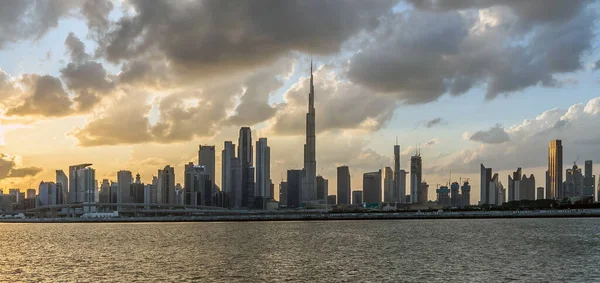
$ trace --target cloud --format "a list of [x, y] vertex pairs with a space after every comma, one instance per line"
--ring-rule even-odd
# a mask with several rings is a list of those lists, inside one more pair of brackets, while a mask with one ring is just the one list
[[129, 61], [146, 57], [163, 58], [169, 62], [175, 72], [182, 76], [193, 77], [229, 73], [270, 63], [290, 51], [311, 52], [317, 54], [329, 54], [339, 51], [341, 44], [348, 38], [362, 30], [370, 30], [377, 26], [379, 16], [388, 13], [396, 1], [303, 1], [297, 0], [283, 1], [247, 1], [243, 0], [232, 2], [210, 0], [204, 1], [165, 2], [131, 1], [131, 6], [135, 13], [131, 16], [124, 16], [115, 23], [115, 27], [100, 42], [99, 52], [112, 62]]
[[0, 49], [4, 47], [7, 43], [13, 43], [28, 39], [38, 40], [51, 29], [57, 27], [59, 20], [63, 17], [68, 16], [70, 11], [78, 6], [79, 1], [73, 0], [42, 1], [28, 0], [20, 0], [18, 1], [0, 1]]
[[496, 125], [488, 130], [482, 130], [478, 131], [471, 135], [470, 134], [469, 140], [476, 141], [483, 143], [494, 144], [503, 143], [509, 141], [510, 137], [504, 129], [500, 124], [496, 124]]
[[78, 140], [80, 146], [114, 145], [136, 143], [149, 141], [152, 138], [149, 132], [150, 126], [147, 116], [150, 106], [144, 102], [145, 98], [143, 94], [132, 91], [118, 99], [94, 117], [82, 128], [75, 128], [70, 134]]
[[11, 178], [21, 178], [29, 176], [34, 176], [41, 172], [43, 168], [35, 167], [19, 167], [21, 158], [20, 156], [12, 156], [4, 153], [0, 153], [0, 179]]
[[86, 18], [88, 22], [88, 28], [98, 36], [105, 33], [108, 28], [110, 23], [108, 17], [109, 13], [113, 10], [114, 6], [111, 0], [85, 0], [81, 8], [81, 12]]
[[595, 71], [600, 69], [600, 59], [594, 63], [593, 70]]
[[[430, 169], [432, 173], [446, 172], [450, 170], [459, 173], [477, 173], [479, 169], [479, 163], [483, 163], [494, 168], [494, 170], [511, 170], [517, 167], [530, 168], [547, 166], [548, 143], [555, 139], [561, 139], [563, 144], [563, 151], [564, 160], [573, 160], [578, 156], [586, 156], [585, 160], [600, 160], [600, 133], [596, 132], [597, 122], [600, 117], [600, 97], [589, 100], [586, 104], [574, 104], [566, 110], [560, 109], [553, 109], [545, 111], [534, 118], [525, 120], [519, 124], [513, 125], [503, 131], [509, 136], [506, 142], [489, 144], [483, 143], [476, 149], [466, 149], [437, 160], [432, 163]], [[496, 132], [504, 129], [496, 127]]]
[[445, 121], [440, 117], [438, 117], [428, 121], [425, 121], [425, 126], [426, 128], [430, 128], [434, 127], [443, 123]]
[[[315, 101], [316, 115], [316, 132], [322, 132], [332, 130], [360, 130], [370, 132], [381, 129], [391, 118], [396, 107], [396, 102], [392, 99], [376, 95], [364, 88], [352, 84], [337, 75], [331, 67], [325, 66], [318, 69], [314, 74]], [[305, 131], [305, 120], [307, 109], [310, 77], [302, 77], [284, 93], [285, 103], [279, 105], [277, 113], [271, 121], [269, 132], [279, 135], [302, 135]]]
[[10, 116], [14, 115], [19, 116], [36, 116], [59, 117], [69, 115], [72, 103], [62, 86], [62, 82], [58, 78], [48, 75], [42, 76], [34, 74], [28, 74], [21, 77], [20, 82], [26, 90], [26, 94], [21, 103], [7, 110], [6, 115]]
[[248, 125], [252, 125], [269, 119], [275, 115], [277, 109], [269, 104], [269, 99], [273, 92], [282, 87], [294, 70], [295, 60], [287, 59], [280, 59], [272, 68], [262, 68], [250, 75], [243, 83], [244, 92], [241, 97], [239, 105], [237, 106], [233, 115], [228, 118], [229, 122], [237, 126]]
[[69, 89], [77, 94], [73, 99], [79, 112], [88, 112], [97, 104], [102, 100], [102, 94], [107, 94], [115, 88], [115, 83], [112, 82], [102, 64], [94, 61], [90, 61], [91, 57], [85, 51], [85, 46], [82, 41], [77, 38], [73, 33], [69, 33], [67, 38], [65, 44], [71, 56], [72, 62], [60, 70], [61, 75]]
[[584, 9], [587, 2], [565, 3], [561, 1], [544, 2], [544, 10], [525, 4], [508, 5], [512, 2], [519, 3], [524, 1], [509, 1], [499, 5], [493, 5], [488, 1], [480, 5], [472, 1], [448, 1], [456, 4], [442, 4], [443, 1], [417, 2], [417, 10], [411, 10], [385, 18], [379, 28], [369, 35], [369, 44], [354, 55], [350, 62], [348, 74], [351, 81], [388, 95], [408, 104], [416, 104], [434, 101], [444, 94], [461, 95], [476, 86], [484, 84], [487, 88], [486, 99], [492, 99], [501, 94], [507, 95], [534, 86], [559, 87], [563, 85], [557, 75], [574, 72], [583, 68], [581, 57], [591, 48], [594, 36], [593, 29], [596, 18], [595, 12]]

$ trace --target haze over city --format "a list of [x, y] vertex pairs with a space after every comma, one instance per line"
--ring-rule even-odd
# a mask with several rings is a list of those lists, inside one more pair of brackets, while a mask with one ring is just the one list
[[312, 59], [313, 64], [316, 147], [316, 174], [329, 179], [329, 194], [336, 195], [336, 166], [348, 165], [353, 190], [362, 190], [363, 174], [394, 166], [394, 144], [400, 144], [400, 168], [410, 171], [410, 158], [419, 148], [423, 165], [423, 178], [431, 187], [428, 198], [436, 200], [435, 185], [466, 178], [472, 179], [471, 204], [479, 201], [480, 162], [494, 169], [503, 181], [520, 166], [525, 174], [534, 174], [542, 186], [548, 163], [548, 142], [560, 138], [564, 147], [564, 168], [572, 167], [573, 161], [600, 160], [600, 134], [596, 126], [600, 116], [600, 59], [597, 16], [599, 5], [596, 1], [527, 1], [536, 5], [513, 1], [446, 2], [434, 1], [274, 1], [239, 1], [233, 10], [223, 1], [160, 2], [156, 1], [5, 1], [0, 4], [0, 188], [37, 188], [40, 181], [55, 181], [55, 170], [65, 170], [73, 164], [92, 163], [98, 179], [117, 180], [117, 171], [128, 170], [148, 184], [164, 165], [174, 166], [176, 182], [184, 185], [184, 165], [198, 161], [198, 145], [216, 145], [215, 183], [221, 187], [221, 152], [225, 141], [237, 142], [241, 126], [251, 127], [253, 142], [266, 136], [270, 149], [271, 179], [278, 197], [279, 182], [287, 177], [286, 170], [306, 168], [304, 152]]

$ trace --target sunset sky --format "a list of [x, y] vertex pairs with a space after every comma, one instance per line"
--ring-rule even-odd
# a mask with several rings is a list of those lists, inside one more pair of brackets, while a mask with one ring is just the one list
[[362, 190], [362, 174], [393, 165], [393, 147], [397, 137], [402, 150], [401, 167], [408, 171], [410, 156], [420, 144], [425, 178], [430, 185], [429, 199], [435, 199], [435, 184], [446, 184], [452, 169], [452, 181], [467, 177], [472, 179], [472, 204], [479, 200], [479, 166], [480, 162], [500, 173], [502, 183], [507, 187], [507, 174], [522, 166], [524, 173], [536, 175], [537, 186], [543, 186], [549, 140], [563, 139], [565, 169], [576, 160], [595, 160], [594, 174], [600, 174], [600, 77], [599, 2], [538, 0], [376, 1], [138, 1], [80, 0], [52, 1], [0, 0], [0, 189], [37, 187], [40, 181], [54, 181], [56, 169], [66, 170], [70, 164], [93, 163], [98, 180], [115, 179], [117, 170], [131, 170], [147, 182], [166, 164], [174, 165], [177, 181], [183, 184], [183, 167], [190, 161], [197, 162], [198, 144], [215, 144], [217, 152], [216, 183], [221, 184], [220, 155], [225, 140], [237, 141], [240, 126], [251, 126], [254, 141], [267, 136], [271, 151], [272, 180], [277, 186], [287, 170], [302, 167], [311, 55], [314, 62], [317, 136], [317, 172], [329, 179], [329, 194], [336, 194], [335, 167], [348, 164], [352, 177], [352, 190]]

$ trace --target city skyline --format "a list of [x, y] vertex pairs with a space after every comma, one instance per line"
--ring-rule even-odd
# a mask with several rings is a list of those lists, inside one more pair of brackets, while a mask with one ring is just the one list
[[[564, 141], [563, 169], [570, 168], [578, 155], [597, 162], [600, 158], [600, 136], [595, 131], [595, 123], [600, 117], [600, 98], [596, 95], [600, 54], [593, 47], [599, 42], [591, 33], [597, 30], [587, 11], [597, 11], [598, 3], [577, 3], [572, 13], [558, 13], [538, 18], [519, 5], [483, 5], [476, 7], [448, 7], [445, 12], [425, 4], [413, 6], [410, 1], [378, 3], [372, 7], [352, 3], [332, 2], [331, 6], [297, 7], [302, 19], [288, 18], [311, 32], [285, 31], [272, 46], [248, 46], [264, 50], [267, 55], [245, 54], [251, 61], [240, 60], [240, 46], [229, 40], [214, 56], [225, 60], [217, 63], [206, 58], [182, 58], [183, 51], [161, 41], [166, 39], [155, 33], [156, 40], [146, 42], [172, 62], [143, 60], [153, 55], [148, 50], [118, 49], [117, 38], [109, 37], [110, 46], [102, 46], [101, 36], [123, 29], [118, 20], [150, 8], [143, 3], [97, 2], [87, 3], [111, 3], [107, 13], [83, 13], [80, 6], [62, 6], [55, 23], [45, 23], [47, 28], [36, 33], [8, 34], [0, 40], [0, 167], [0, 189], [36, 187], [42, 181], [54, 181], [56, 169], [68, 173], [69, 166], [86, 162], [93, 163], [97, 180], [115, 180], [120, 169], [141, 174], [143, 182], [150, 183], [157, 170], [171, 164], [175, 171], [175, 183], [184, 183], [184, 165], [198, 160], [198, 145], [215, 145], [215, 182], [221, 186], [223, 141], [237, 142], [239, 127], [249, 125], [254, 141], [261, 137], [269, 138], [271, 177], [277, 197], [280, 180], [285, 179], [287, 169], [304, 167], [302, 148], [305, 143], [307, 94], [311, 92], [310, 57], [315, 58], [316, 173], [329, 181], [329, 194], [336, 195], [336, 167], [349, 165], [352, 191], [361, 190], [362, 174], [390, 167], [395, 168], [393, 147], [398, 136], [400, 169], [408, 170], [406, 192], [410, 192], [410, 160], [419, 146], [422, 156], [422, 178], [429, 183], [428, 199], [436, 199], [436, 184], [446, 184], [451, 169], [455, 178], [471, 178], [471, 203], [479, 200], [478, 168], [481, 163], [493, 168], [508, 189], [506, 177], [519, 167], [542, 183], [547, 165], [547, 143], [555, 138]], [[532, 64], [516, 65], [517, 76], [536, 72], [540, 77], [528, 77], [522, 82], [509, 81], [510, 77], [489, 66], [500, 62], [488, 61], [475, 73], [455, 66], [472, 64], [464, 56], [479, 39], [492, 37], [508, 43], [526, 32], [534, 33], [531, 44], [522, 46], [526, 51], [539, 52], [549, 67]], [[563, 68], [553, 65], [553, 53], [538, 51], [537, 45], [560, 46], [562, 37], [551, 30], [577, 31], [579, 49], [566, 51], [562, 55], [570, 64]], [[362, 11], [366, 18], [336, 30], [327, 24], [320, 35], [313, 23], [325, 20], [307, 12], [320, 9], [339, 9], [341, 18]], [[424, 54], [441, 57], [450, 54], [453, 62], [438, 61], [445, 66], [456, 69], [462, 77], [432, 72]], [[387, 56], [388, 70], [396, 75], [389, 78], [377, 70], [377, 53]], [[529, 53], [516, 50], [500, 50], [521, 59], [527, 63]], [[389, 40], [378, 38], [377, 44], [362, 40], [362, 36], [376, 37], [387, 31]], [[420, 49], [433, 45], [449, 50], [408, 50], [401, 48], [412, 44]], [[404, 37], [407, 31], [403, 26], [421, 27], [416, 37]], [[402, 58], [417, 58], [425, 71], [420, 70]], [[448, 46], [436, 43], [439, 29], [447, 31], [443, 40]], [[263, 8], [267, 16], [286, 12]], [[176, 13], [175, 7], [165, 4], [164, 13]], [[432, 16], [439, 20], [432, 26], [424, 25]], [[404, 57], [394, 57], [383, 50], [393, 50]], [[505, 53], [481, 54], [486, 59]], [[202, 12], [190, 2], [189, 11]], [[208, 38], [201, 34], [191, 34], [200, 40]], [[560, 4], [550, 3], [550, 7], [561, 10]], [[448, 86], [440, 86], [443, 81], [455, 82]], [[207, 54], [211, 49], [193, 50]], [[372, 19], [385, 19], [374, 25]], [[179, 29], [172, 29], [171, 34], [178, 35]], [[180, 33], [194, 29], [184, 27]]]

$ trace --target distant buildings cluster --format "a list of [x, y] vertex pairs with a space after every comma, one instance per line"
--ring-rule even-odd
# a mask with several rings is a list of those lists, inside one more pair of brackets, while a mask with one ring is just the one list
[[536, 178], [532, 173], [529, 177], [522, 173], [522, 169], [518, 168], [513, 174], [508, 176], [508, 192], [499, 179], [497, 173], [492, 176], [492, 168], [486, 168], [482, 163], [480, 176], [481, 184], [481, 197], [480, 204], [489, 205], [501, 205], [506, 202], [526, 200], [546, 199], [579, 201], [582, 199], [586, 199], [590, 201], [595, 201], [594, 196], [596, 180], [596, 176], [592, 174], [593, 168], [593, 160], [585, 160], [585, 168], [584, 173], [577, 165], [575, 160], [573, 167], [566, 170], [563, 180], [563, 146], [561, 140], [554, 140], [549, 142], [548, 153], [548, 167], [545, 178], [545, 187], [536, 187]]

